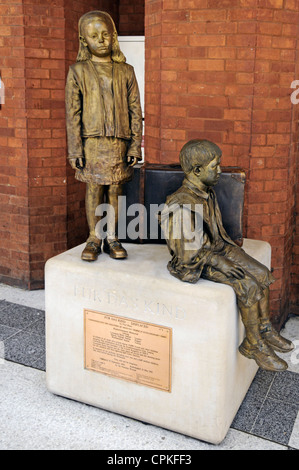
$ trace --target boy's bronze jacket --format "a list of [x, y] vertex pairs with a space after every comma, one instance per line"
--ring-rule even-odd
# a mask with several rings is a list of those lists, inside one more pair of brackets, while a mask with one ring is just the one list
[[[217, 241], [214, 237], [215, 230], [213, 227], [211, 215], [208, 201], [209, 197], [212, 198], [212, 205], [218, 233], [221, 241], [229, 245], [236, 246], [223, 227], [222, 219], [215, 192], [212, 188], [207, 193], [198, 189], [185, 178], [181, 187], [173, 194], [169, 196], [159, 218], [160, 223], [163, 230], [172, 259], [168, 264], [168, 268], [172, 275], [184, 281], [193, 283], [197, 282], [201, 275], [204, 266], [211, 263], [212, 258], [218, 257], [214, 250], [214, 246]], [[195, 216], [197, 212], [199, 217], [202, 221], [201, 233], [202, 237], [200, 244], [191, 249], [185, 249], [188, 243], [195, 233]], [[182, 232], [181, 227], [184, 220], [183, 211], [191, 212], [191, 230], [188, 234], [188, 224], [186, 224], [187, 230]], [[182, 236], [177, 238], [173, 234], [178, 234]]]
[[[68, 158], [74, 158], [83, 157], [82, 137], [98, 137], [105, 136], [103, 99], [100, 91], [97, 73], [91, 61], [87, 60], [88, 61], [78, 62], [70, 66], [66, 84], [66, 118], [68, 149]], [[115, 137], [121, 138], [130, 141], [128, 149], [128, 155], [141, 159], [142, 119], [139, 90], [133, 66], [125, 63], [117, 63], [113, 62], [113, 83], [114, 105]]]

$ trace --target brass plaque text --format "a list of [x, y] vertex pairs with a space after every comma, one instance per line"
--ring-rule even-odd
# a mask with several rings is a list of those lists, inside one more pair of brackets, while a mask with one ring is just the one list
[[115, 377], [165, 391], [171, 392], [171, 363], [172, 329], [167, 327], [105, 313], [88, 310], [84, 310], [85, 334], [85, 368]]

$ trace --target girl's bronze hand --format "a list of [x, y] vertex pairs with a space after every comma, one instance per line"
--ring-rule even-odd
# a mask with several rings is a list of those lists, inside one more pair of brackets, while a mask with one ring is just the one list
[[83, 169], [85, 165], [84, 164], [84, 158], [82, 157], [76, 158], [77, 157], [73, 158], [69, 158], [69, 162], [71, 166], [74, 170], [79, 169]]
[[132, 167], [136, 165], [138, 163], [138, 159], [137, 157], [129, 156], [127, 158], [128, 166], [132, 166]]

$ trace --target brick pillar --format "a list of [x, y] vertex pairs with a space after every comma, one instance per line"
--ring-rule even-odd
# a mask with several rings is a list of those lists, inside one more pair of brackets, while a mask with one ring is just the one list
[[297, 173], [297, 182], [296, 215], [295, 224], [296, 224], [294, 241], [292, 257], [292, 268], [291, 275], [292, 285], [291, 308], [291, 313], [299, 315], [299, 196], [298, 192], [299, 184], [299, 178]]
[[145, 6], [145, 97], [146, 119], [145, 147], [147, 150], [147, 161], [155, 163], [160, 162], [161, 156], [161, 134], [162, 130], [161, 117], [161, 105], [163, 97], [162, 92], [161, 66], [162, 48], [162, 16], [163, 0], [155, 0], [153, 1], [146, 1]]
[[291, 256], [294, 231], [295, 185], [295, 160], [299, 135], [294, 133], [299, 105], [295, 109], [290, 99], [292, 81], [299, 78], [296, 74], [299, 12], [299, 0], [146, 0], [145, 34], [146, 38], [145, 109], [145, 142], [146, 160], [150, 162], [171, 163], [178, 162], [178, 153], [185, 142], [195, 137], [211, 139], [223, 149], [223, 166], [238, 166], [244, 168], [247, 176], [244, 227], [246, 237], [270, 241], [273, 250], [272, 263], [276, 280], [271, 292], [271, 308], [274, 323], [280, 326], [289, 310]]
[[21, 0], [0, 5], [1, 22], [0, 27], [0, 67], [2, 82], [5, 86], [5, 104], [2, 104], [0, 112], [0, 145], [1, 159], [0, 182], [0, 233], [1, 237], [0, 260], [0, 282], [9, 282], [14, 278], [17, 285], [23, 286], [30, 277], [30, 262], [28, 249], [29, 241], [29, 209], [28, 205], [29, 187], [27, 148], [27, 129], [25, 105], [26, 96], [25, 81], [25, 52], [23, 6]]
[[[293, 121], [293, 135], [294, 157], [295, 158], [294, 165], [294, 169], [292, 175], [295, 179], [295, 187], [296, 191], [295, 196], [295, 202], [296, 204], [294, 217], [295, 229], [292, 251], [291, 283], [292, 287], [291, 298], [291, 313], [299, 315], [299, 181], [298, 150], [296, 151], [296, 144], [298, 147], [299, 135], [299, 128], [298, 124], [299, 120], [299, 87], [297, 83], [297, 88], [293, 93], [294, 103], [293, 114], [294, 112]], [[297, 49], [296, 54], [297, 60], [296, 79], [299, 80], [299, 42], [297, 39]]]
[[28, 181], [29, 233], [30, 275], [28, 282], [29, 288], [37, 288], [43, 285], [44, 264], [47, 259], [57, 253], [66, 249], [66, 209], [67, 197], [65, 149], [64, 100], [65, 70], [65, 30], [64, 7], [63, 2], [50, 2], [43, 0], [38, 3], [27, 1], [23, 3], [24, 21], [25, 51], [25, 76], [26, 96], [25, 107], [27, 118], [27, 136]]
[[251, 155], [248, 190], [248, 209], [247, 230], [248, 236], [268, 240], [272, 245], [274, 275], [277, 280], [272, 289], [272, 313], [274, 321], [279, 324], [291, 310], [289, 305], [291, 285], [292, 246], [294, 239], [295, 181], [295, 168], [298, 155], [298, 134], [296, 129], [298, 120], [298, 108], [291, 101], [290, 96], [292, 92], [291, 84], [298, 76], [298, 40], [299, 2], [291, 0], [264, 3], [257, 11], [257, 25], [255, 65]]

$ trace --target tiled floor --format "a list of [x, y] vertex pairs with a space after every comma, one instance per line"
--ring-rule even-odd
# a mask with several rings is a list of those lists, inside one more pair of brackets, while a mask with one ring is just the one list
[[[232, 424], [228, 440], [235, 439], [233, 448], [239, 448], [238, 438], [242, 449], [241, 441], [247, 435], [247, 448], [251, 446], [256, 447], [255, 440], [263, 447], [267, 449], [276, 444], [282, 446], [283, 449], [299, 449], [299, 317], [291, 316], [286, 324], [284, 335], [294, 341], [297, 349], [288, 355], [284, 355], [289, 365], [289, 369], [281, 373], [266, 372], [259, 370]], [[2, 361], [8, 368], [10, 363], [16, 363], [41, 372], [45, 371], [45, 316], [42, 295], [39, 302], [33, 303], [37, 308], [31, 307], [29, 301], [18, 296], [22, 291], [4, 288], [0, 287], [0, 372], [1, 370], [1, 356], [6, 361]], [[184, 446], [195, 440], [188, 438], [184, 436], [187, 442], [181, 444], [182, 448], [190, 448]], [[153, 426], [147, 426], [147, 430], [152, 429], [160, 429]], [[128, 423], [132, 423], [132, 420], [122, 417], [122, 419], [128, 419]], [[79, 403], [73, 402], [76, 406], [81, 407]], [[156, 440], [152, 448], [155, 449]], [[171, 436], [176, 433], [167, 433]], [[0, 433], [3, 437], [3, 429]], [[248, 440], [252, 439], [252, 445]], [[25, 373], [28, 369], [24, 368]]]
[[4, 343], [5, 359], [38, 369], [45, 370], [45, 311], [36, 309], [1, 300], [0, 303], [0, 341]]

